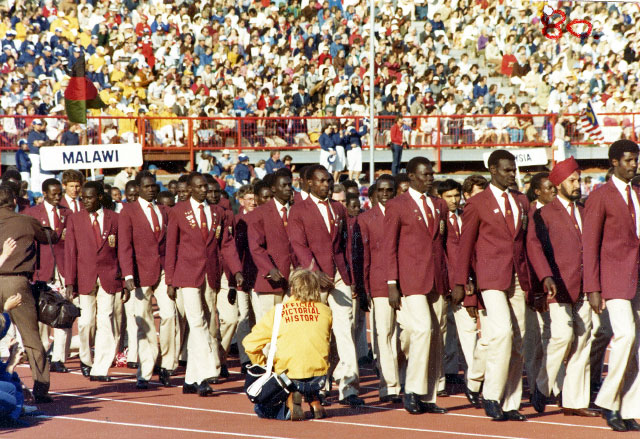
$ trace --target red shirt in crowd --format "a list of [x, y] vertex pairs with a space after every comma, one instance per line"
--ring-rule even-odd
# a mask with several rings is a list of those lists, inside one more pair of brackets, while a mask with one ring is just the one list
[[403, 133], [402, 126], [400, 126], [396, 123], [395, 122], [390, 131], [391, 139], [391, 143], [398, 144], [396, 145], [401, 145], [403, 142]]

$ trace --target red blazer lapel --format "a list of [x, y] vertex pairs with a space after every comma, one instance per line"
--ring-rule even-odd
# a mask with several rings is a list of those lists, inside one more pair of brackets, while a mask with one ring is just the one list
[[[210, 204], [209, 207], [211, 214], [211, 222], [208, 233], [207, 246], [218, 234], [217, 238], [220, 239], [225, 231], [217, 228], [221, 226], [222, 219], [219, 214]], [[226, 225], [224, 226], [231, 227], [231, 225]]]
[[[557, 212], [559, 216], [563, 218], [567, 228], [571, 230], [575, 234], [579, 241], [583, 239], [580, 230], [576, 226], [568, 211], [565, 208], [563, 204], [559, 201], [557, 197], [552, 201], [552, 206]], [[580, 210], [580, 215], [582, 219], [582, 213]], [[580, 209], [578, 206], [578, 210]]]
[[412, 198], [408, 191], [401, 195], [406, 197], [404, 201], [407, 206], [407, 211], [409, 212], [413, 211], [411, 214], [414, 219], [420, 224], [427, 236], [429, 235], [429, 230], [427, 226], [426, 220], [423, 216], [419, 206], [417, 202]]
[[[615, 207], [615, 210], [622, 212], [628, 212], [628, 206], [625, 200], [620, 192], [616, 187], [611, 178], [606, 184], [606, 186], [611, 193], [611, 202], [619, 205]], [[633, 220], [630, 214], [626, 214], [627, 221], [629, 226], [635, 229], [635, 225], [633, 224]], [[635, 234], [637, 240], [637, 234]]]
[[503, 226], [504, 230], [507, 235], [511, 235], [511, 234], [507, 225], [505, 217], [498, 202], [491, 189], [492, 188], [487, 187], [483, 193], [486, 193], [487, 202], [483, 204], [490, 210], [490, 214], [496, 217], [496, 220]]
[[275, 226], [278, 230], [278, 233], [283, 236], [287, 236], [287, 231], [285, 227], [277, 207], [276, 203], [274, 199], [269, 201], [269, 206], [267, 207], [269, 214], [271, 217], [271, 224], [275, 224]]
[[429, 196], [434, 207], [434, 212], [433, 210], [434, 217], [433, 226], [433, 230], [431, 230], [431, 235], [432, 239], [436, 239], [435, 238], [439, 232], [440, 228], [440, 223], [442, 219], [442, 213], [440, 207], [438, 207], [437, 199], [434, 197]]
[[333, 237], [330, 233], [326, 226], [322, 213], [319, 206], [311, 199], [311, 195], [303, 202], [306, 202], [308, 206], [306, 210], [314, 219], [322, 224], [321, 229], [326, 233], [327, 237], [333, 241]]

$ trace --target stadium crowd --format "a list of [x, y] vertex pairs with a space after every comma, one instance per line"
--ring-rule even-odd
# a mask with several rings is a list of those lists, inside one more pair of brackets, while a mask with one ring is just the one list
[[[484, 0], [432, 1], [384, 0], [376, 3], [375, 60], [369, 59], [369, 6], [365, 0], [297, 1], [230, 1], [209, 5], [201, 1], [166, 4], [158, 1], [90, 1], [56, 2], [8, 1], [1, 8], [0, 100], [3, 114], [20, 118], [1, 118], [0, 144], [17, 145], [38, 115], [62, 115], [67, 70], [80, 55], [86, 57], [88, 76], [95, 83], [107, 108], [92, 113], [122, 118], [89, 122], [89, 137], [100, 129], [102, 143], [132, 141], [143, 128], [149, 145], [186, 145], [189, 124], [171, 117], [250, 117], [241, 122], [233, 119], [198, 120], [193, 127], [193, 141], [199, 146], [223, 146], [240, 135], [242, 145], [316, 145], [327, 124], [343, 130], [348, 116], [366, 116], [369, 99], [369, 64], [375, 63], [374, 89], [376, 113], [390, 118], [380, 121], [377, 128], [385, 145], [395, 116], [417, 116], [405, 122], [409, 144], [431, 144], [437, 129], [437, 121], [419, 116], [486, 115], [482, 118], [440, 119], [443, 143], [549, 141], [551, 129], [547, 123], [513, 115], [533, 113], [579, 113], [590, 99], [596, 112], [639, 112], [638, 78], [640, 10], [632, 3], [551, 3], [566, 13], [567, 21], [584, 18], [593, 24], [592, 36], [578, 39], [567, 32], [557, 41], [542, 36], [542, 2]], [[640, 128], [640, 119], [621, 115], [609, 117], [600, 124], [621, 126], [627, 138]], [[60, 121], [46, 120], [47, 138], [60, 142], [65, 124]], [[139, 127], [135, 116], [153, 117]], [[562, 123], [569, 125], [576, 122], [569, 117]], [[311, 119], [286, 119], [297, 115]], [[334, 116], [340, 119], [313, 119]]]

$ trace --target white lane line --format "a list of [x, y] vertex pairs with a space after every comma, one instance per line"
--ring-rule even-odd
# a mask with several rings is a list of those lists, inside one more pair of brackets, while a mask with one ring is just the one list
[[272, 436], [243, 433], [215, 431], [184, 428], [161, 426], [146, 424], [140, 424], [89, 419], [64, 416], [53, 416], [41, 415], [36, 418], [49, 419], [59, 419], [83, 422], [134, 427], [162, 430], [207, 434], [210, 435], [221, 435], [241, 437], [247, 437], [263, 439], [294, 439], [290, 437]]

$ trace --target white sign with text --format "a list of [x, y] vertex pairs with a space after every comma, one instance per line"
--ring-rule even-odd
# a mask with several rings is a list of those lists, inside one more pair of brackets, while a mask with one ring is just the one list
[[122, 168], [125, 167], [137, 167], [143, 165], [142, 145], [138, 143], [122, 144], [85, 145], [69, 146], [40, 147], [40, 162], [42, 170], [47, 171], [74, 169]]
[[[546, 148], [525, 148], [521, 149], [508, 149], [508, 151], [516, 157], [516, 166], [520, 167], [525, 166], [546, 165], [549, 160]], [[488, 159], [491, 153], [490, 151], [483, 154], [483, 160], [486, 168], [488, 169]]]

